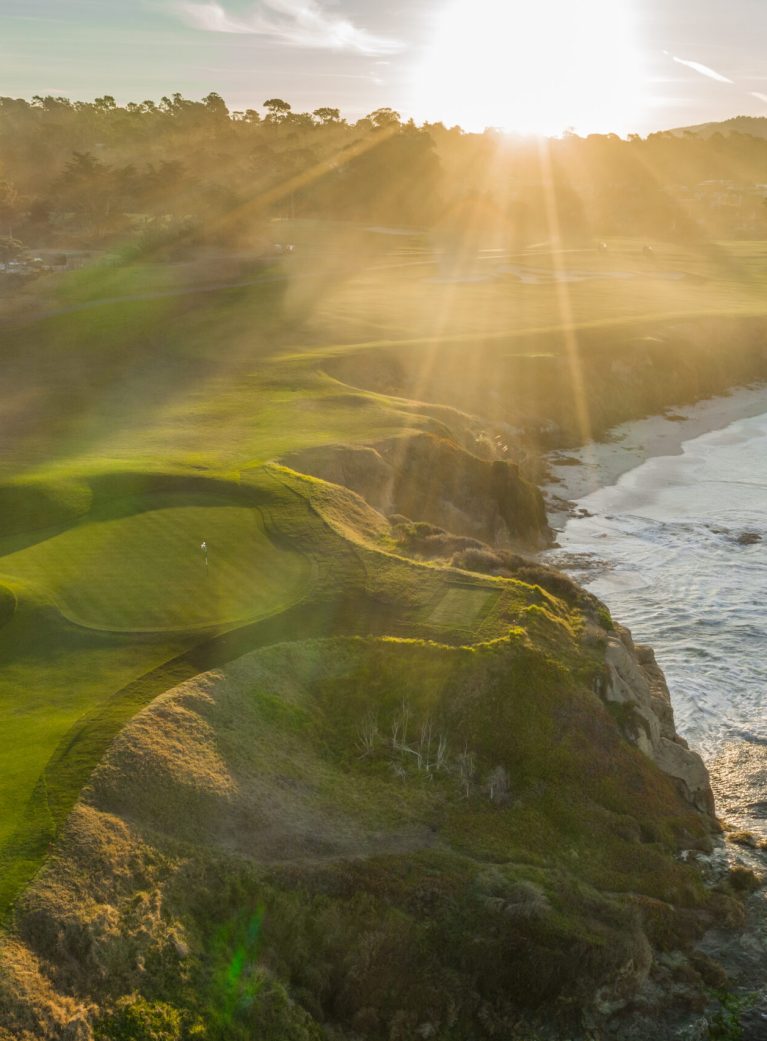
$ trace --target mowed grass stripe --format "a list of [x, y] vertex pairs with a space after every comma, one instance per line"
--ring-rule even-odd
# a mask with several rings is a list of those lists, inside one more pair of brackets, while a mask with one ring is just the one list
[[189, 631], [242, 622], [280, 610], [292, 604], [309, 577], [310, 564], [300, 552], [279, 546], [269, 537], [261, 510], [234, 505], [194, 506], [179, 505], [140, 512], [130, 516], [79, 524], [63, 533], [0, 560], [0, 573], [26, 582], [51, 595], [64, 616], [79, 625], [108, 631], [155, 632]]
[[501, 594], [492, 590], [476, 588], [468, 588], [455, 586], [447, 590], [434, 607], [430, 609], [425, 620], [430, 624], [438, 627], [461, 628], [470, 629], [492, 608]]

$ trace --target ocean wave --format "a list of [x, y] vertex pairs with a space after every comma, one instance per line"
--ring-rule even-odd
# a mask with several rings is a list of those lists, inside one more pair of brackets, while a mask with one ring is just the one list
[[622, 476], [616, 485], [594, 492], [577, 503], [589, 515], [573, 518], [566, 526], [552, 559], [572, 572], [609, 606], [614, 616], [629, 626], [638, 641], [652, 644], [669, 681], [680, 731], [698, 748], [713, 756], [727, 742], [738, 739], [767, 744], [767, 659], [764, 640], [767, 620], [767, 413], [688, 442], [679, 456], [654, 458]]

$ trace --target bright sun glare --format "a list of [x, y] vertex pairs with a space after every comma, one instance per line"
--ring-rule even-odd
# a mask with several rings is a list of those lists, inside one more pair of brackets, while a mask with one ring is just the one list
[[452, 0], [441, 15], [432, 44], [416, 76], [414, 104], [421, 117], [477, 131], [489, 126], [526, 133], [557, 134], [570, 127], [579, 132], [628, 132], [640, 109], [641, 69], [630, 0]]

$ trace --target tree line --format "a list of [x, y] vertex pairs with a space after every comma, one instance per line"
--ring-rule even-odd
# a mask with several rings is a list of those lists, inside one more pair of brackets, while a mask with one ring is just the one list
[[570, 134], [546, 142], [490, 131], [478, 135], [438, 123], [418, 125], [386, 107], [349, 122], [336, 107], [322, 106], [311, 112], [297, 112], [282, 98], [267, 98], [260, 110], [231, 111], [216, 92], [196, 101], [177, 95], [119, 106], [109, 94], [87, 103], [50, 95], [24, 99], [0, 98], [0, 235], [38, 244], [95, 246], [141, 235], [194, 236], [204, 241], [244, 246], [271, 217], [312, 217], [438, 229], [444, 233], [470, 228], [479, 236], [501, 229], [506, 240], [523, 243], [556, 233], [570, 238], [624, 234], [690, 238], [723, 235], [760, 237], [767, 234], [767, 187], [767, 140], [743, 134], [656, 133], [645, 138]]

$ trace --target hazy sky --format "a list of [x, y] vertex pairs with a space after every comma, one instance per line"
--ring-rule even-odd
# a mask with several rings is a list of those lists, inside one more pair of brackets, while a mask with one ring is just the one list
[[[742, 114], [767, 115], [767, 0], [578, 0], [392, 0], [84, 0], [0, 0], [0, 94], [21, 97], [54, 92], [84, 100], [109, 92], [122, 102], [152, 98], [178, 91], [195, 98], [217, 89], [232, 108], [259, 107], [266, 97], [283, 96], [301, 111], [325, 104], [340, 106], [347, 116], [358, 116], [386, 104], [406, 114], [474, 124], [472, 129], [501, 124], [505, 110], [538, 112], [547, 129], [557, 121], [583, 131], [604, 129], [599, 97], [627, 114], [618, 132], [652, 130]], [[573, 78], [589, 81], [578, 111], [570, 111]], [[579, 28], [572, 23], [574, 9], [581, 20], [581, 44], [571, 43]], [[581, 62], [573, 66], [569, 50], [581, 47]], [[621, 30], [611, 17], [617, 10], [627, 17]], [[630, 42], [615, 39], [627, 25]], [[541, 40], [542, 23], [552, 40]], [[508, 116], [507, 124], [523, 120], [521, 116]]]

